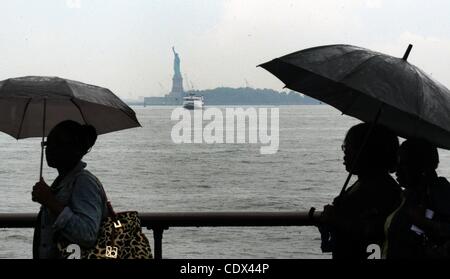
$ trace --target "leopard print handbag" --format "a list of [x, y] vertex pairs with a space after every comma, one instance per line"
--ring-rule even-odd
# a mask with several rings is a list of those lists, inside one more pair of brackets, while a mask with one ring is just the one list
[[[96, 243], [94, 247], [87, 249], [80, 248], [79, 254], [79, 258], [84, 259], [152, 259], [152, 253], [149, 241], [142, 231], [138, 212], [134, 211], [115, 213], [108, 217], [103, 221], [99, 231]], [[57, 244], [58, 249], [62, 258], [78, 258], [72, 255], [71, 244], [64, 240], [60, 240]]]
[[153, 259], [150, 243], [146, 236], [142, 231], [138, 212], [134, 211], [120, 212], [116, 213], [113, 209], [108, 199], [103, 186], [97, 178], [88, 172], [83, 172], [96, 180], [102, 191], [104, 199], [107, 205], [107, 216], [102, 222], [97, 236], [97, 240], [95, 246], [87, 249], [71, 243], [59, 234], [56, 238], [57, 240], [57, 249], [61, 258], [72, 259], [78, 258], [85, 259]]
[[88, 259], [151, 259], [152, 255], [151, 248], [148, 239], [142, 231], [139, 217], [137, 212], [133, 211], [128, 212], [121, 212], [109, 217], [104, 220], [100, 229], [95, 247], [81, 252], [81, 258]]

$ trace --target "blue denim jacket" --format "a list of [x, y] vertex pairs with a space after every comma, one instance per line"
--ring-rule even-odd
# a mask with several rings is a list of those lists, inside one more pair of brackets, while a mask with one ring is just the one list
[[107, 216], [107, 202], [102, 185], [95, 176], [85, 169], [87, 163], [81, 162], [57, 184], [53, 183], [50, 187], [54, 193], [57, 200], [65, 206], [64, 210], [56, 217], [48, 208], [42, 206], [39, 215], [38, 223], [35, 229], [35, 233], [33, 243], [33, 254], [34, 258], [58, 258], [58, 252], [56, 248], [57, 237], [59, 233], [71, 243], [77, 244], [81, 247], [88, 248], [94, 246], [96, 242], [98, 232], [102, 221]]

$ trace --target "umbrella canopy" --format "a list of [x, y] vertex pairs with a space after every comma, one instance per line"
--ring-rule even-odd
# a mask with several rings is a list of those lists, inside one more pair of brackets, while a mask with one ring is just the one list
[[[49, 132], [55, 125], [64, 120], [73, 120], [83, 124], [89, 124], [95, 127], [98, 134], [102, 134], [114, 131], [140, 126], [134, 111], [108, 89], [79, 82], [55, 77], [28, 76], [28, 77], [13, 78], [0, 81], [0, 130], [17, 139], [47, 136]], [[44, 99], [45, 101], [45, 122], [44, 119]]]
[[[140, 126], [133, 110], [129, 107], [108, 89], [79, 82], [55, 77], [27, 76], [0, 81], [0, 130], [18, 139], [33, 137], [42, 137], [42, 143], [52, 128], [64, 120], [72, 120], [80, 123], [94, 126], [98, 134], [106, 133]], [[43, 143], [41, 147], [40, 178], [42, 177], [43, 153]]]
[[406, 138], [413, 137], [423, 138], [442, 148], [450, 149], [450, 91], [444, 86], [415, 66], [406, 61], [411, 45], [403, 58], [398, 58], [352, 45], [328, 45], [303, 50], [278, 58], [260, 65], [273, 74], [286, 84], [286, 87], [305, 94], [322, 101], [338, 109], [343, 113], [367, 122], [377, 120], [377, 123], [387, 126], [399, 135]]

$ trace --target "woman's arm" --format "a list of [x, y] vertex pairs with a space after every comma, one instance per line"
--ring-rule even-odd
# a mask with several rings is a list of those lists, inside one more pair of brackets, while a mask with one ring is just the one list
[[75, 182], [71, 199], [69, 205], [64, 208], [57, 218], [53, 226], [54, 229], [60, 231], [62, 235], [68, 239], [69, 241], [84, 247], [91, 247], [95, 244], [102, 219], [104, 206], [102, 196], [102, 192], [101, 187], [94, 179], [87, 175], [80, 175]]

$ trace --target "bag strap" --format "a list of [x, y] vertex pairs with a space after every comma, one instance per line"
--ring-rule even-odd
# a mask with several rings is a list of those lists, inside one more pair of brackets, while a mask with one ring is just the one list
[[109, 216], [113, 217], [115, 220], [117, 215], [116, 214], [116, 213], [113, 208], [110, 201], [108, 200], [107, 199], [106, 206], [107, 204], [107, 209], [109, 212]]

